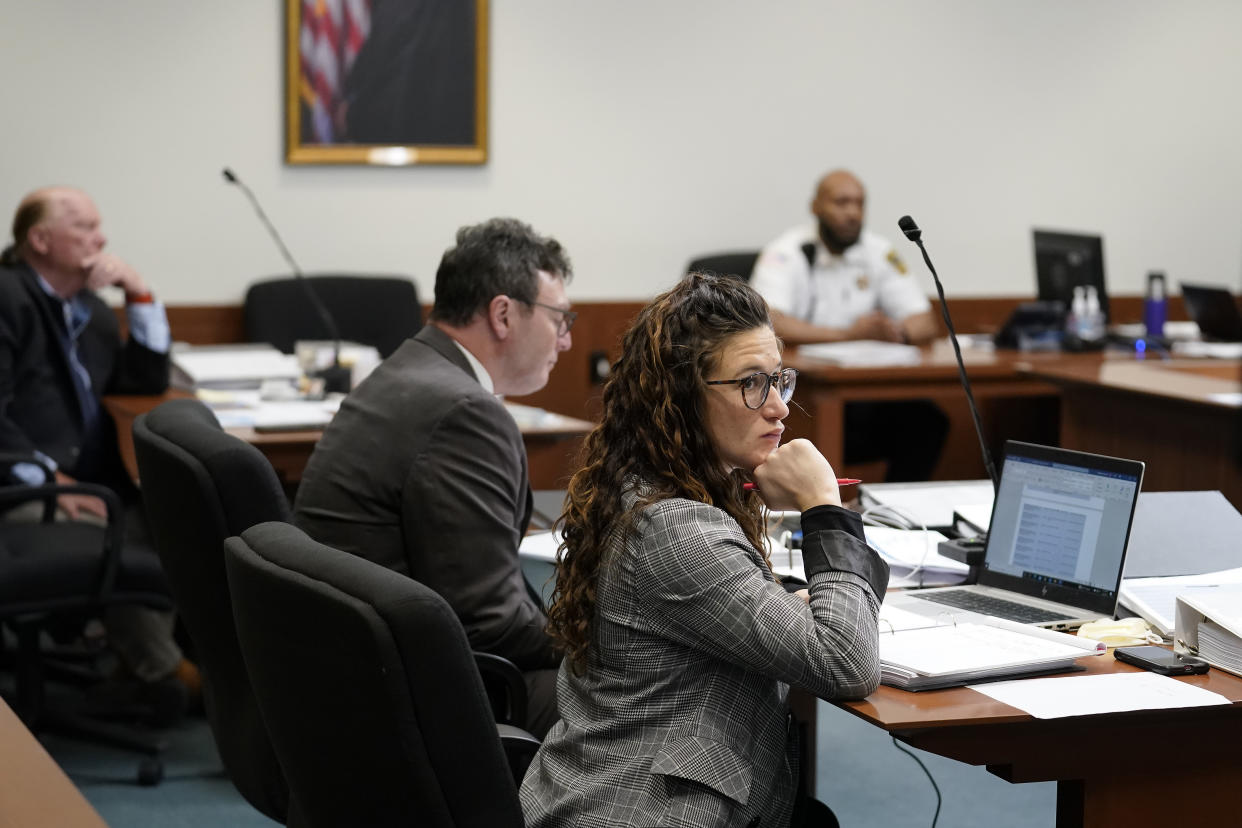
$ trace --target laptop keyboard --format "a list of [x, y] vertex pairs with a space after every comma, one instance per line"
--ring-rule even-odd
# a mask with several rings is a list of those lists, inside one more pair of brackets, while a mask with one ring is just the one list
[[965, 590], [951, 590], [918, 595], [920, 599], [974, 612], [1003, 618], [1021, 623], [1039, 623], [1071, 620], [1072, 616], [1040, 609], [1019, 603]]

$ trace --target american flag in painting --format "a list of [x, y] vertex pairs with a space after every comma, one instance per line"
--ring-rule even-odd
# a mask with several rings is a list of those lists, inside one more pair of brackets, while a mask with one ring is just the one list
[[301, 74], [299, 94], [309, 116], [312, 140], [317, 143], [333, 143], [338, 136], [335, 118], [340, 106], [345, 77], [370, 30], [370, 0], [302, 0], [301, 28], [299, 33]]

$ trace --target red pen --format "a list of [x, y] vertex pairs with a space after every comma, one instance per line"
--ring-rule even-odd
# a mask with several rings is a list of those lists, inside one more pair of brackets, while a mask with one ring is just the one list
[[[837, 478], [836, 483], [841, 486], [848, 485], [853, 485], [861, 483], [861, 479], [849, 478]], [[746, 482], [742, 485], [744, 490], [757, 490], [757, 485], [753, 482]]]

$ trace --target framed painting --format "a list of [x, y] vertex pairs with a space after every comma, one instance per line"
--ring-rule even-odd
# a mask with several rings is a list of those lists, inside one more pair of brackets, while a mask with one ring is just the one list
[[481, 164], [487, 161], [487, 94], [488, 0], [286, 0], [286, 162], [293, 164]]

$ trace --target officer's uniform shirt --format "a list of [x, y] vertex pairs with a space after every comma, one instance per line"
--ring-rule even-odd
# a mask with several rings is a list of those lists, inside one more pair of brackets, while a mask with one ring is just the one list
[[[767, 245], [756, 262], [750, 282], [774, 310], [824, 327], [847, 328], [860, 317], [879, 309], [896, 322], [929, 309], [928, 299], [887, 240], [864, 230], [856, 243], [839, 256], [830, 253], [819, 237], [817, 224], [810, 224], [791, 229]], [[809, 265], [802, 246], [814, 243], [813, 265]]]

